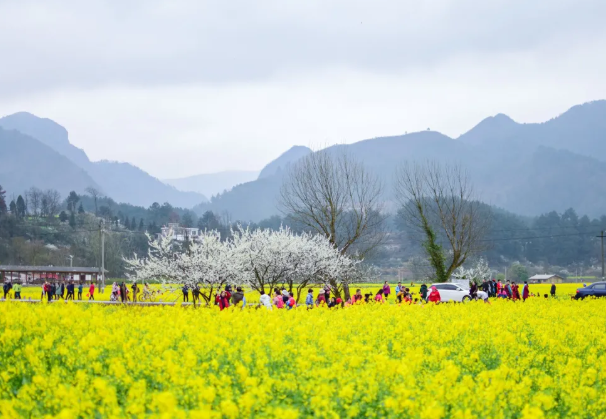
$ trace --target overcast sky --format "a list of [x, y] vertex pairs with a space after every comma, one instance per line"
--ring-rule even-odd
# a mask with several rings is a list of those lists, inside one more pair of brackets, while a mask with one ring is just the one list
[[68, 129], [71, 142], [86, 151], [90, 158], [128, 161], [162, 179], [232, 169], [258, 169], [293, 145], [321, 146], [432, 128], [455, 138], [487, 116], [502, 112], [521, 122], [538, 122], [556, 116], [575, 104], [606, 98], [606, 1], [602, 0], [388, 0], [360, 1], [349, 0], [253, 1], [153, 0], [0, 0], [0, 116], [24, 110], [55, 120]]

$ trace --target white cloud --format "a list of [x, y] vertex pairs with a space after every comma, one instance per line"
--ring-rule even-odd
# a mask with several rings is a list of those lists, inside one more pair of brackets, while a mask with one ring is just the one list
[[577, 103], [606, 97], [604, 82], [606, 34], [603, 28], [606, 3], [598, 0], [506, 1], [376, 1], [237, 2], [161, 1], [118, 2], [65, 0], [49, 2], [0, 2], [0, 38], [0, 56], [11, 65], [0, 65], [0, 115], [25, 110], [53, 119], [68, 128], [72, 142], [85, 149], [91, 158], [129, 161], [162, 178], [230, 169], [257, 169], [294, 144], [317, 146], [432, 128], [456, 137], [488, 115], [503, 112], [522, 122], [546, 120]]

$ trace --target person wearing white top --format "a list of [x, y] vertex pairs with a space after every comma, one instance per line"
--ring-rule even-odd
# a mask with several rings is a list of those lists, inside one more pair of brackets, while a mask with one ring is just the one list
[[487, 293], [484, 291], [477, 291], [476, 296], [477, 294], [477, 297], [485, 302], [490, 304], [489, 299], [488, 293]]
[[266, 294], [264, 293], [266, 292], [261, 291], [260, 302], [261, 304], [270, 310], [272, 309], [272, 305], [270, 296]]

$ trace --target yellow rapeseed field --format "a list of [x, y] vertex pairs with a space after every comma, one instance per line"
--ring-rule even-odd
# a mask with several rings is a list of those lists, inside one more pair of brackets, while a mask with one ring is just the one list
[[545, 299], [541, 297], [522, 302], [500, 301], [459, 304], [421, 305], [370, 304], [339, 309], [288, 310], [199, 308], [111, 306], [64, 303], [54, 304], [0, 303], [0, 416], [4, 418], [29, 417], [87, 418], [91, 417], [238, 418], [368, 417], [455, 418], [606, 418], [606, 300]]

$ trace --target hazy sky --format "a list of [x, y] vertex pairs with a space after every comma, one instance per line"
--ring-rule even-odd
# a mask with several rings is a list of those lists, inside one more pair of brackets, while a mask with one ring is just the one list
[[92, 160], [107, 159], [131, 162], [160, 178], [175, 177], [233, 169], [258, 169], [294, 144], [320, 146], [431, 128], [456, 137], [487, 116], [502, 112], [523, 123], [547, 120], [576, 104], [606, 97], [606, 0], [426, 0], [333, 0], [277, 1], [129, 0], [0, 0], [0, 116], [23, 110], [56, 120], [68, 129], [72, 143], [84, 149]]

